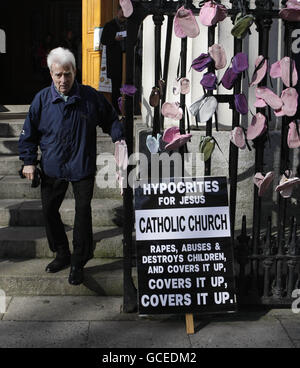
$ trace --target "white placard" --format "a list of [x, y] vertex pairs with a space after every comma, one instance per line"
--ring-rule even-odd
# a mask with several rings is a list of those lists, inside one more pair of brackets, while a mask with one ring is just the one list
[[110, 93], [112, 92], [111, 81], [107, 76], [106, 54], [106, 46], [103, 45], [102, 51], [101, 62], [100, 74], [99, 81], [99, 86], [98, 90], [102, 92], [106, 92]]
[[127, 37], [127, 31], [125, 30], [126, 31], [121, 31], [116, 33], [116, 36], [122, 36], [123, 38]]
[[93, 45], [94, 51], [100, 51], [101, 49], [101, 44], [100, 42], [103, 29], [103, 27], [95, 27], [94, 30], [94, 47]]
[[191, 208], [163, 209], [140, 210], [136, 210], [136, 241], [150, 240], [181, 239], [206, 238], [215, 238], [230, 237], [230, 230], [229, 207], [205, 207], [199, 208], [195, 207]]

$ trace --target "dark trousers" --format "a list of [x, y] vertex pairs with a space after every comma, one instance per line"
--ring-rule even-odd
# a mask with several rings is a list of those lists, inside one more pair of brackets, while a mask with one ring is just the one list
[[[71, 265], [84, 266], [89, 259], [93, 258], [93, 236], [92, 225], [91, 202], [93, 193], [95, 177], [93, 176], [76, 182], [71, 182], [75, 200], [75, 215], [73, 231], [73, 253], [71, 256]], [[50, 249], [54, 252], [57, 252], [57, 257], [64, 257], [70, 255], [69, 243], [59, 211], [59, 209], [65, 196], [69, 183], [68, 181], [44, 177], [41, 183], [41, 194], [43, 213], [45, 221], [46, 233]]]

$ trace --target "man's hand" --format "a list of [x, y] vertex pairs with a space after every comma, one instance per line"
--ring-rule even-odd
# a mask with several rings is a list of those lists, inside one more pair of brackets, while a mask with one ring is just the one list
[[125, 139], [124, 138], [125, 134], [124, 130], [124, 126], [123, 121], [121, 121], [117, 120], [113, 122], [110, 135], [111, 135], [112, 141], [114, 143], [119, 140]]
[[116, 35], [115, 40], [117, 41], [121, 41], [125, 38], [120, 35]]
[[25, 177], [30, 180], [33, 180], [34, 176], [34, 174], [36, 167], [35, 165], [24, 165], [23, 171], [22, 172]]

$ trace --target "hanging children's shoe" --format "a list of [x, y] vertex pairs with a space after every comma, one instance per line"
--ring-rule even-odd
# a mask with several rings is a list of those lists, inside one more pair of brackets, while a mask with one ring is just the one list
[[255, 63], [255, 68], [252, 77], [251, 81], [250, 86], [254, 86], [259, 84], [265, 76], [267, 71], [268, 66], [268, 62], [266, 58], [264, 56], [260, 55], [259, 55], [256, 60]]
[[299, 184], [300, 180], [298, 177], [294, 177], [292, 176], [292, 172], [291, 170], [287, 170], [282, 176], [279, 184], [275, 189], [275, 191], [280, 192], [281, 196], [284, 198], [290, 198], [292, 194], [293, 188], [296, 184]]
[[231, 142], [239, 148], [241, 149], [245, 149], [246, 147], [246, 141], [244, 131], [242, 127], [238, 126], [231, 131], [230, 138]]
[[210, 0], [210, 1], [205, 2], [203, 6], [201, 8], [199, 14], [199, 18], [201, 23], [206, 26], [211, 26], [219, 22], [224, 20], [227, 16], [227, 8], [223, 5], [213, 1], [214, 0]]
[[253, 179], [254, 184], [258, 187], [258, 196], [263, 196], [269, 187], [274, 178], [274, 172], [272, 171], [264, 175], [260, 172], [256, 173]]
[[248, 113], [248, 103], [246, 98], [244, 94], [242, 93], [238, 94], [235, 94], [234, 97], [234, 102], [236, 109], [240, 114], [244, 115]]
[[254, 21], [254, 17], [250, 14], [242, 15], [242, 13], [240, 13], [236, 16], [234, 25], [231, 31], [231, 33], [235, 38], [239, 39], [243, 39], [249, 32], [250, 28]]
[[193, 13], [191, 9], [185, 9], [183, 5], [181, 8], [179, 8], [174, 18], [174, 31], [176, 36], [180, 38], [191, 37], [189, 38], [194, 38], [198, 36], [200, 32], [198, 24]]
[[290, 0], [286, 2], [286, 7], [280, 10], [279, 12], [279, 16], [283, 19], [290, 22], [299, 22], [300, 20], [300, 5], [298, 1], [296, 0]]
[[126, 18], [130, 17], [133, 12], [133, 6], [131, 0], [119, 0], [119, 3], [123, 11], [123, 13]]
[[252, 140], [262, 135], [267, 129], [266, 117], [261, 113], [259, 111], [258, 113], [254, 115], [252, 119], [251, 124], [247, 129], [247, 138], [248, 140]]
[[211, 58], [212, 58], [214, 62], [214, 66], [216, 70], [217, 70], [221, 69], [225, 67], [227, 63], [227, 59], [225, 51], [222, 45], [215, 44], [209, 47], [209, 54]]
[[276, 110], [274, 112], [277, 117], [278, 116], [293, 116], [296, 114], [298, 105], [298, 94], [295, 88], [291, 87], [290, 87], [283, 90], [280, 98], [281, 98], [283, 104], [281, 108], [282, 109]]
[[277, 110], [281, 108], [283, 104], [281, 98], [276, 95], [273, 91], [266, 87], [257, 87], [256, 90], [256, 98], [261, 99], [263, 99], [266, 103], [268, 105], [274, 109], [275, 110]]
[[288, 147], [292, 149], [299, 148], [300, 146], [300, 139], [298, 123], [297, 121], [293, 121], [289, 123], [289, 129], [288, 133], [287, 140]]

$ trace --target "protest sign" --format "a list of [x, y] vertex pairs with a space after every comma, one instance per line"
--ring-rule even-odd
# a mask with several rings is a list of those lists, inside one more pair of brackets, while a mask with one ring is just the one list
[[236, 304], [233, 267], [233, 251], [231, 241], [227, 185], [227, 177], [205, 177], [201, 178], [184, 178], [171, 180], [163, 180], [159, 183], [139, 183], [135, 190], [135, 213], [138, 283], [139, 312], [144, 314], [216, 312], [223, 311], [234, 311]]

